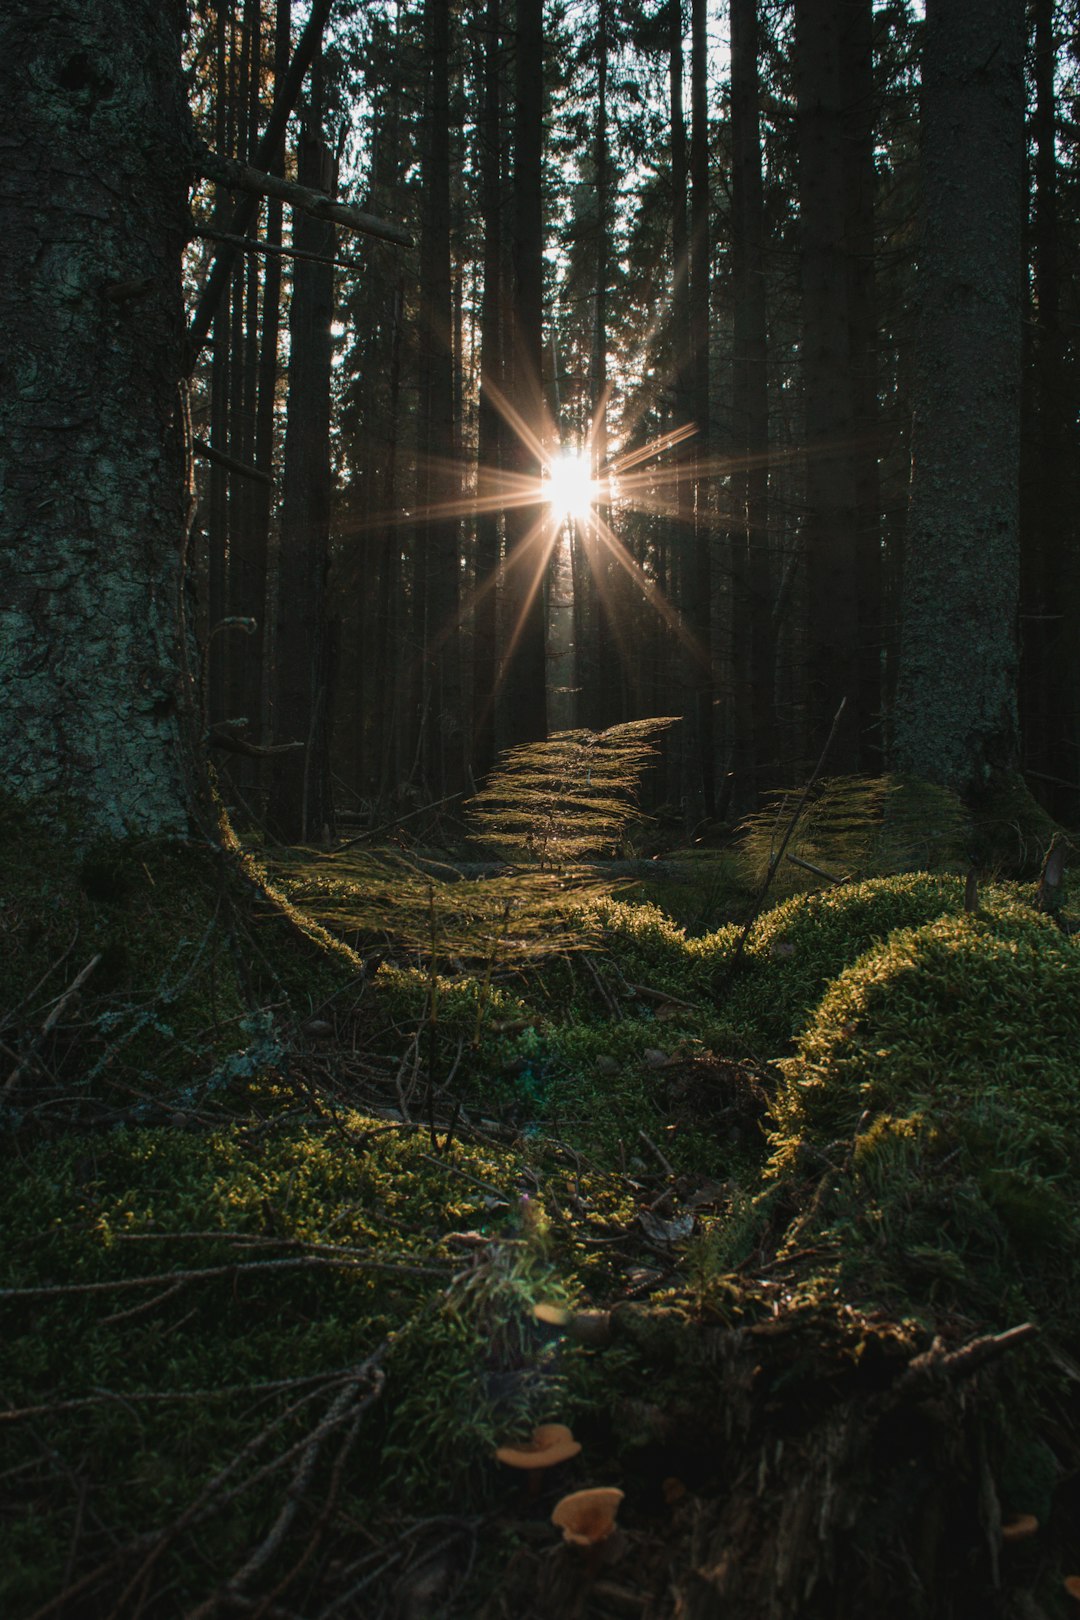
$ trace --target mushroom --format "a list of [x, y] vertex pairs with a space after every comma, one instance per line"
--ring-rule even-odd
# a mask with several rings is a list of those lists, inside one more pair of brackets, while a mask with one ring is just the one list
[[1064, 1586], [1067, 1593], [1080, 1601], [1080, 1576], [1074, 1575], [1070, 1575], [1064, 1579]]
[[581, 1443], [575, 1440], [569, 1427], [556, 1423], [537, 1426], [528, 1441], [499, 1447], [495, 1453], [496, 1458], [508, 1466], [527, 1471], [530, 1493], [534, 1493], [539, 1487], [541, 1471], [578, 1455], [581, 1450]]
[[1036, 1533], [1039, 1527], [1039, 1520], [1030, 1513], [1014, 1514], [1010, 1519], [1002, 1524], [1001, 1529], [1002, 1540], [1007, 1543], [1013, 1542], [1028, 1538]]
[[562, 1529], [564, 1539], [569, 1543], [586, 1548], [593, 1548], [606, 1541], [613, 1533], [619, 1506], [625, 1494], [619, 1488], [598, 1487], [579, 1491], [566, 1496], [558, 1502], [551, 1516], [553, 1524]]

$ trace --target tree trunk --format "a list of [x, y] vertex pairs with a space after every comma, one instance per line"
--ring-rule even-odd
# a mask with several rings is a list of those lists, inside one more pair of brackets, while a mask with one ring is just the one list
[[[542, 218], [543, 58], [542, 0], [517, 0], [516, 91], [512, 252], [514, 282], [512, 312], [514, 405], [531, 434], [544, 437], [542, 367], [543, 222]], [[509, 509], [507, 516], [506, 644], [504, 654], [507, 740], [516, 743], [542, 739], [547, 733], [545, 602], [547, 539], [543, 508], [538, 504]], [[523, 437], [514, 434], [508, 458], [516, 475], [539, 482], [542, 467], [538, 456]]]
[[182, 619], [183, 538], [186, 531], [180, 256], [187, 235], [188, 121], [179, 61], [184, 9], [170, 0], [60, 0], [44, 9], [32, 0], [9, 0], [0, 14], [0, 63], [7, 135], [0, 189], [0, 283], [4, 299], [5, 385], [0, 392], [0, 548], [3, 585], [0, 615], [0, 726], [6, 787], [22, 800], [45, 796], [75, 802], [90, 833], [148, 835], [186, 831], [184, 721], [192, 700]]
[[693, 502], [694, 520], [694, 555], [684, 610], [695, 639], [693, 674], [696, 743], [701, 803], [705, 816], [711, 818], [716, 810], [713, 708], [715, 686], [712, 651], [712, 529], [707, 497], [708, 483], [703, 467], [710, 449], [710, 274], [707, 72], [707, 0], [692, 0], [691, 125], [691, 225], [689, 301], [690, 345], [690, 391], [693, 418], [697, 427]]
[[[483, 105], [479, 132], [484, 248], [480, 343], [481, 371], [478, 429], [478, 462], [482, 477], [496, 475], [502, 462], [502, 419], [495, 401], [504, 388], [502, 331], [503, 229], [501, 104], [501, 0], [486, 0], [483, 57]], [[495, 699], [497, 616], [497, 582], [499, 563], [499, 521], [497, 512], [481, 510], [476, 519], [476, 596], [474, 613], [473, 720], [472, 770], [477, 780], [488, 772], [495, 758]]]
[[437, 797], [462, 788], [464, 765], [459, 656], [458, 524], [444, 509], [458, 494], [451, 471], [454, 449], [450, 177], [449, 82], [450, 17], [448, 0], [426, 0], [424, 13], [427, 71], [422, 225], [420, 255], [420, 369], [418, 584], [424, 605], [423, 656], [424, 773], [429, 790]]
[[1018, 462], [1022, 181], [1024, 114], [1022, 0], [928, 0], [924, 51], [923, 132], [925, 217], [919, 276], [920, 310], [911, 500], [906, 559], [893, 767], [964, 791], [975, 791], [1017, 760], [1015, 627], [1018, 589]]
[[809, 624], [806, 681], [807, 720], [805, 750], [808, 759], [819, 755], [841, 700], [848, 700], [830, 756], [831, 770], [853, 772], [859, 765], [857, 713], [859, 646], [855, 496], [850, 453], [853, 432], [850, 335], [848, 316], [847, 186], [848, 90], [842, 75], [843, 0], [795, 0], [797, 110], [806, 511], [802, 539], [809, 590]]
[[735, 679], [736, 703], [744, 712], [749, 738], [738, 789], [740, 806], [752, 810], [775, 757], [773, 671], [775, 657], [769, 553], [767, 336], [765, 235], [759, 107], [757, 0], [731, 0], [732, 244], [734, 292], [733, 470], [731, 483], [736, 542], [742, 551], [746, 597], [737, 607], [744, 616], [745, 651]]
[[[268, 814], [276, 836], [291, 844], [320, 839], [325, 825], [334, 828], [328, 754], [330, 685], [326, 592], [332, 483], [329, 439], [333, 301], [333, 270], [328, 264], [296, 260], [291, 308], [288, 413], [285, 439], [274, 679], [274, 741], [302, 743], [303, 748], [276, 757]], [[298, 166], [301, 183], [329, 190], [333, 181], [331, 156], [318, 129], [305, 126], [300, 133]], [[294, 245], [325, 257], [333, 254], [334, 226], [300, 213], [294, 219]]]
[[876, 102], [873, 72], [873, 0], [848, 0], [840, 44], [840, 75], [845, 94], [846, 228], [849, 353], [852, 425], [851, 460], [858, 609], [857, 677], [855, 699], [859, 770], [878, 775], [883, 768], [882, 659], [884, 632], [879, 459], [882, 450], [877, 387], [877, 303], [875, 279], [875, 126]]
[[1055, 85], [1054, 7], [1051, 0], [1034, 0], [1034, 206], [1032, 226], [1032, 300], [1026, 328], [1029, 339], [1021, 511], [1021, 642], [1020, 695], [1025, 764], [1038, 773], [1040, 795], [1068, 825], [1080, 817], [1080, 699], [1074, 628], [1080, 603], [1080, 569], [1071, 535], [1077, 487], [1074, 469], [1075, 386], [1070, 382], [1066, 331], [1062, 321], [1061, 208], [1057, 150], [1058, 124]]

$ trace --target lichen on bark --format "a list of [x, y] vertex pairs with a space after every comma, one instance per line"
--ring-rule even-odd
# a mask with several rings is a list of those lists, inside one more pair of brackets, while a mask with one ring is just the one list
[[1018, 533], [1024, 13], [1020, 0], [929, 0], [923, 94], [924, 209], [912, 481], [892, 768], [969, 794], [1016, 763], [1016, 621], [1019, 581]]
[[13, 0], [0, 17], [0, 76], [8, 118], [0, 185], [0, 276], [8, 363], [0, 403], [0, 683], [5, 693], [0, 719], [6, 786], [21, 798], [61, 797], [79, 802], [90, 834], [180, 832], [187, 826], [180, 712], [188, 701], [180, 619], [186, 491], [181, 401], [184, 335], [179, 263], [187, 231], [188, 116], [179, 64], [184, 9], [174, 0], [65, 0], [44, 10], [29, 0]]

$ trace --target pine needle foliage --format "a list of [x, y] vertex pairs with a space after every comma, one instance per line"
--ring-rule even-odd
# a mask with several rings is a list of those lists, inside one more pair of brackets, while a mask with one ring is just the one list
[[[949, 789], [917, 779], [892, 775], [872, 777], [854, 775], [825, 779], [800, 818], [771, 889], [774, 899], [819, 887], [831, 877], [838, 880], [885, 876], [908, 871], [948, 872], [962, 869], [968, 862], [971, 837], [970, 817], [958, 796]], [[799, 795], [792, 792], [775, 794], [767, 807], [742, 822], [742, 858], [746, 880], [760, 885], [789, 825]]]
[[641, 774], [656, 754], [656, 739], [677, 717], [656, 717], [615, 725], [600, 733], [582, 729], [558, 733], [546, 740], [506, 750], [484, 788], [468, 805], [471, 823], [485, 840], [510, 858], [551, 870], [590, 856], [611, 854], [630, 826], [643, 819], [637, 803]]

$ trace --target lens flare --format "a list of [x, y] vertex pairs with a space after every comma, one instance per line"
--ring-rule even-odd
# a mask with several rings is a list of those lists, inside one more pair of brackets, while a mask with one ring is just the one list
[[563, 451], [549, 463], [545, 494], [552, 515], [558, 521], [586, 522], [598, 497], [598, 486], [592, 475], [588, 457], [577, 452]]

